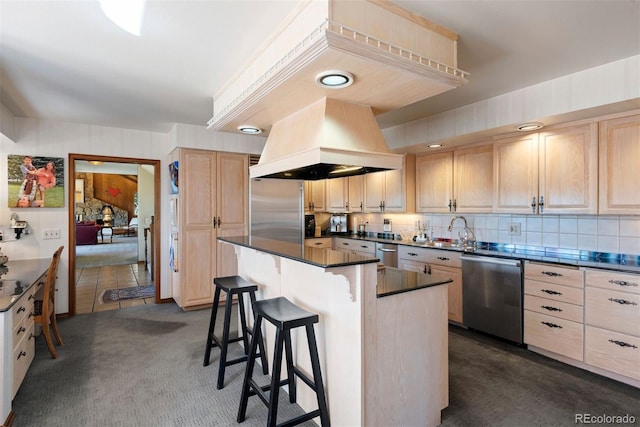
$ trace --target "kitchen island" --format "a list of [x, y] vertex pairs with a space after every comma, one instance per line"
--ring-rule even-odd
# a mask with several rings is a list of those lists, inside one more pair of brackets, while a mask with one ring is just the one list
[[[409, 425], [432, 426], [440, 424], [441, 410], [448, 405], [448, 369], [447, 290], [448, 277], [380, 267], [376, 258], [268, 239], [242, 236], [238, 237], [219, 237], [220, 241], [234, 245], [238, 261], [238, 275], [259, 287], [258, 297], [263, 299], [283, 296], [306, 310], [317, 313], [321, 320], [316, 326], [317, 341], [330, 416], [332, 424], [343, 426], [378, 425]], [[294, 359], [303, 372], [310, 373], [310, 365], [304, 333], [299, 340], [293, 332]], [[316, 408], [315, 395], [304, 385], [298, 388], [298, 404], [307, 411]], [[274, 331], [271, 325], [266, 325], [267, 354], [272, 362]]]

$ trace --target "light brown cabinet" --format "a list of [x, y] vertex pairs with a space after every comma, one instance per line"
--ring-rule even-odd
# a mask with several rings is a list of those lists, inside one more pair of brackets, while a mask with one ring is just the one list
[[213, 297], [213, 277], [237, 274], [236, 256], [232, 246], [217, 242], [217, 237], [236, 235], [245, 235], [248, 231], [248, 155], [234, 153], [189, 149], [177, 149], [172, 154], [172, 160], [179, 160], [179, 191], [173, 229], [177, 256], [177, 268], [172, 275], [174, 300], [182, 308], [211, 304]]
[[416, 157], [416, 207], [418, 212], [491, 212], [493, 207], [493, 145], [483, 145], [454, 151]]
[[364, 212], [364, 175], [357, 175], [348, 177], [348, 207], [349, 212]]
[[348, 177], [344, 177], [340, 178], [326, 179], [326, 202], [328, 212], [348, 212], [350, 208], [349, 203], [349, 184]]
[[375, 243], [370, 241], [365, 241], [354, 239], [335, 237], [333, 242], [333, 246], [334, 250], [342, 251], [359, 255], [370, 256], [375, 255]]
[[443, 275], [452, 279], [452, 282], [448, 284], [448, 319], [462, 324], [463, 320], [462, 277], [460, 253], [456, 252], [423, 248], [401, 245], [398, 249], [398, 268], [406, 270], [420, 272], [427, 274], [436, 273]]
[[587, 269], [585, 273], [586, 281], [585, 306], [585, 362], [589, 364], [636, 380], [640, 380], [640, 274], [631, 274]]
[[306, 212], [322, 212], [326, 211], [326, 184], [327, 180], [316, 180], [312, 181], [304, 181], [304, 203]]
[[598, 138], [597, 123], [591, 122], [553, 127], [543, 132], [497, 138], [494, 142], [494, 212], [533, 214], [558, 213], [597, 214], [597, 184]]
[[640, 210], [640, 166], [640, 114], [601, 121], [599, 125], [599, 214], [626, 214], [637, 215]]
[[537, 347], [579, 361], [583, 360], [584, 329], [583, 322], [584, 273], [577, 268], [526, 262], [524, 273], [524, 342], [529, 345]]
[[411, 154], [403, 156], [403, 169], [371, 173], [364, 175], [364, 205], [365, 211], [372, 212], [415, 212], [415, 156]]

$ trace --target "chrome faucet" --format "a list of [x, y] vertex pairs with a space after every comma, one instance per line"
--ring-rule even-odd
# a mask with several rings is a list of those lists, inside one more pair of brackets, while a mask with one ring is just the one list
[[462, 216], [455, 216], [451, 221], [447, 231], [452, 232], [454, 222], [458, 219], [462, 219], [464, 223], [464, 228], [463, 232], [459, 233], [460, 241], [463, 248], [474, 248], [477, 240], [474, 233], [472, 229], [468, 227], [467, 220]]
[[448, 231], [450, 232], [452, 231], [454, 222], [458, 219], [462, 219], [464, 222], [464, 228], [467, 229], [467, 222], [466, 218], [463, 217], [465, 216], [457, 216], [453, 217], [448, 227]]

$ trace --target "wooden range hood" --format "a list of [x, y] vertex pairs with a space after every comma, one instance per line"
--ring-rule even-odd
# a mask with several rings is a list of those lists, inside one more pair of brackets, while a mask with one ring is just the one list
[[[214, 98], [214, 115], [207, 125], [210, 129], [226, 132], [238, 132], [238, 127], [248, 125], [260, 128], [267, 134], [276, 131], [278, 121], [291, 125], [291, 118], [306, 116], [299, 112], [324, 99], [336, 101], [368, 108], [376, 129], [375, 115], [402, 107], [466, 84], [468, 73], [457, 69], [457, 35], [386, 0], [303, 0], [248, 62]], [[342, 89], [323, 88], [315, 82], [315, 76], [328, 70], [343, 70], [355, 76], [354, 84]], [[299, 138], [286, 143], [290, 151], [303, 150], [309, 146]], [[346, 142], [342, 148], [349, 149], [354, 145]], [[333, 141], [333, 149], [340, 145], [340, 141]], [[383, 138], [384, 149], [380, 152], [389, 153]]]

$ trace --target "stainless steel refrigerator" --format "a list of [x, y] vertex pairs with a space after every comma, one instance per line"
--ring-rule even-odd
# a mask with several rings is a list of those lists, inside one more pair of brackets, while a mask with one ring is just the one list
[[250, 180], [250, 236], [278, 240], [304, 245], [304, 181], [298, 180], [263, 178], [255, 178]]

